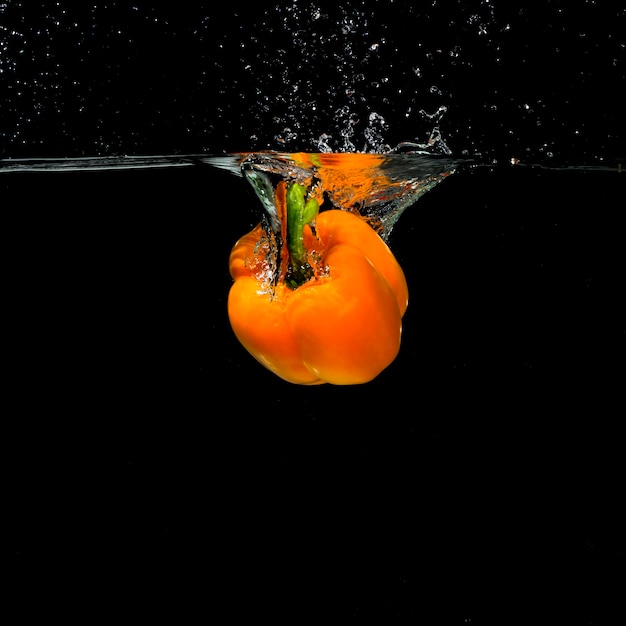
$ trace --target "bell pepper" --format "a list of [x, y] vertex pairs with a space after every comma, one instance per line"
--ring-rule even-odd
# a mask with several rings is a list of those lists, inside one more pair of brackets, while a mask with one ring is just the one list
[[396, 358], [400, 347], [403, 317], [408, 303], [408, 290], [403, 271], [387, 245], [372, 227], [359, 215], [344, 210], [330, 209], [319, 212], [317, 198], [309, 197], [306, 186], [282, 181], [276, 188], [276, 203], [281, 216], [282, 232], [275, 233], [261, 223], [234, 244], [228, 266], [233, 280], [228, 299], [228, 314], [233, 331], [247, 351], [267, 368], [288, 382], [305, 385], [328, 383], [339, 385], [361, 384], [372, 380]]

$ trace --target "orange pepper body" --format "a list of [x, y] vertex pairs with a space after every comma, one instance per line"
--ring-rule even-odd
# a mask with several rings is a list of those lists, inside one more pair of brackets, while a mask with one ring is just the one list
[[317, 215], [314, 233], [308, 225], [304, 228], [305, 246], [316, 255], [323, 272], [294, 290], [280, 282], [270, 288], [268, 282], [268, 269], [263, 249], [264, 230], [259, 225], [235, 244], [230, 257], [230, 272], [234, 282], [229, 293], [228, 312], [233, 331], [245, 348], [262, 364], [286, 381], [307, 385], [325, 383], [344, 385], [365, 383], [373, 379], [395, 359], [400, 348], [402, 321], [408, 302], [408, 290], [403, 271], [385, 242], [362, 218], [342, 210], [326, 210]]

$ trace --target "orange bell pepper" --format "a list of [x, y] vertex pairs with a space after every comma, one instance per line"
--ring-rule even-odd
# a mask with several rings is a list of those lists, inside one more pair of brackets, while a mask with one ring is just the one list
[[408, 290], [403, 271], [387, 245], [364, 219], [347, 211], [333, 209], [319, 212], [316, 198], [306, 198], [306, 187], [294, 183], [288, 184], [278, 184], [276, 196], [283, 232], [276, 234], [260, 224], [236, 243], [231, 252], [229, 267], [233, 281], [228, 300], [228, 314], [233, 331], [244, 347], [263, 365], [286, 381], [306, 385], [325, 383], [343, 385], [364, 383], [373, 379], [395, 359], [400, 348], [402, 321], [408, 302]]

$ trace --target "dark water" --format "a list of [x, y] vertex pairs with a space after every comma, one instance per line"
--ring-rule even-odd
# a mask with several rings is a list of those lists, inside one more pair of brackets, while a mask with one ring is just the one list
[[[406, 272], [411, 297], [400, 356], [380, 377], [366, 386], [301, 388], [284, 383], [253, 361], [231, 334], [226, 314], [229, 246], [254, 223], [257, 201], [244, 182], [216, 169], [174, 169], [149, 171], [2, 175], [3, 231], [9, 242], [5, 319], [6, 339], [5, 494], [11, 531], [7, 534], [12, 584], [27, 602], [29, 589], [57, 575], [61, 563], [73, 569], [60, 580], [96, 603], [110, 584], [116, 598], [129, 597], [136, 615], [197, 612], [207, 618], [226, 608], [244, 619], [265, 611], [272, 614], [421, 619], [437, 614], [432, 623], [509, 622], [552, 616], [557, 623], [611, 623], [620, 612], [624, 553], [622, 494], [624, 467], [622, 424], [626, 330], [623, 304], [622, 175], [521, 170], [479, 171], [455, 174], [406, 211], [392, 234], [391, 245]], [[72, 612], [66, 594], [49, 599], [54, 610]], [[496, 596], [507, 608], [495, 609]]]
[[[275, 618], [444, 624], [616, 624], [624, 615], [623, 431], [626, 321], [623, 303], [623, 173], [510, 167], [502, 159], [498, 167], [459, 171], [405, 210], [389, 242], [405, 271], [411, 292], [400, 357], [378, 378], [366, 386], [300, 388], [282, 382], [253, 361], [231, 333], [226, 313], [229, 247], [259, 219], [259, 202], [245, 180], [209, 166], [81, 172], [0, 173], [0, 199], [8, 270], [5, 274], [5, 407], [3, 423], [4, 545], [10, 583], [7, 590], [24, 616], [41, 610], [73, 619], [100, 614], [211, 620], [224, 613], [245, 623], [263, 614]], [[3, 119], [4, 157], [135, 152], [147, 154], [204, 151], [242, 136], [240, 119], [207, 127], [198, 109], [227, 111], [234, 89], [253, 89], [253, 83], [199, 82], [193, 63], [177, 76], [167, 59], [214, 58], [212, 45], [249, 43], [254, 15], [231, 8], [221, 30], [208, 7], [176, 13], [138, 3], [83, 6], [81, 20], [54, 3], [21, 30], [53, 32], [49, 16], [57, 10], [66, 48], [53, 48], [57, 58], [74, 50], [73, 32], [83, 44], [83, 76], [74, 96], [57, 67], [63, 90], [51, 91], [30, 79]], [[612, 12], [599, 3], [545, 3], [550, 20], [540, 20], [540, 9], [513, 10], [493, 2], [498, 21], [507, 13], [515, 34], [520, 68], [533, 45], [551, 49], [550, 39], [527, 39], [526, 30], [563, 34], [565, 43], [582, 42], [561, 73], [601, 90], [624, 73], [618, 26], [599, 34], [584, 17]], [[598, 163], [598, 156], [617, 157], [623, 144], [610, 99], [600, 98], [593, 112], [571, 97], [572, 109], [559, 108], [565, 93], [544, 74], [531, 97], [551, 103], [541, 133], [561, 140], [553, 158]], [[450, 123], [446, 136], [451, 146], [512, 148], [486, 140], [509, 127], [489, 124], [483, 104], [462, 96], [456, 74], [446, 83], [459, 115], [473, 110], [472, 125]], [[481, 95], [504, 91], [512, 109], [520, 85], [490, 83], [494, 37], [484, 49], [463, 45], [472, 62], [464, 71], [483, 80]], [[443, 31], [443, 50], [471, 26], [468, 4], [447, 3], [459, 29], [440, 30], [444, 3], [433, 3], [423, 42], [428, 50]], [[46, 71], [43, 42], [35, 55], [12, 48], [11, 85], [22, 71]], [[546, 126], [581, 127], [581, 152], [574, 152], [566, 134], [543, 133]], [[499, 110], [518, 142], [536, 145], [518, 121]], [[24, 2], [8, 2], [0, 16], [24, 14]], [[46, 104], [27, 124], [25, 102]], [[82, 97], [86, 106], [83, 119], [74, 108]], [[489, 10], [488, 3], [476, 3], [475, 14]]]

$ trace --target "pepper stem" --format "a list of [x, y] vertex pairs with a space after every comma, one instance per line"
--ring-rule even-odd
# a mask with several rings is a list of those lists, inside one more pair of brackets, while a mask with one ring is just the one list
[[304, 227], [314, 220], [319, 210], [318, 202], [312, 197], [305, 201], [307, 190], [305, 186], [297, 183], [291, 183], [287, 186], [286, 195], [287, 219], [287, 244], [289, 255], [289, 265], [285, 281], [288, 286], [295, 289], [310, 279], [313, 275], [313, 269], [308, 261], [308, 252], [304, 245]]

